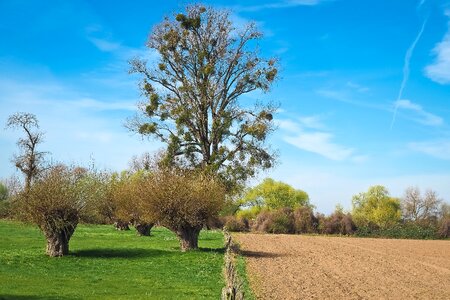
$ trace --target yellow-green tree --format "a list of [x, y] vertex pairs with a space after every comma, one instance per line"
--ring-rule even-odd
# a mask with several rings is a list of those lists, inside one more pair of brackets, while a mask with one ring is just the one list
[[386, 228], [390, 227], [396, 224], [400, 221], [401, 217], [400, 200], [390, 196], [388, 190], [383, 186], [377, 185], [369, 188], [367, 192], [364, 192], [357, 195], [353, 196], [352, 203], [353, 208], [352, 213], [354, 221], [358, 227], [363, 226]]
[[309, 203], [309, 197], [307, 193], [301, 190], [296, 189], [289, 185], [280, 181], [276, 181], [270, 178], [265, 178], [262, 183], [252, 188], [247, 192], [242, 201], [243, 205], [262, 208], [273, 209], [285, 208], [286, 207], [294, 209], [298, 207], [311, 205]]

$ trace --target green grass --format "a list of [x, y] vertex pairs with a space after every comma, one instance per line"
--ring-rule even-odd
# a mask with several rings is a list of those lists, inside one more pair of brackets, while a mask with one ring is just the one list
[[212, 299], [219, 299], [224, 282], [223, 275], [223, 234], [219, 231], [201, 231], [198, 250], [184, 253], [180, 252], [178, 240], [174, 234], [163, 228], [153, 228], [151, 237], [137, 237], [134, 230], [122, 232], [114, 230], [112, 226], [96, 225], [79, 225], [70, 242], [70, 255], [60, 258], [50, 258], [45, 255], [45, 239], [37, 228], [7, 221], [0, 221], [0, 299]]
[[246, 262], [243, 256], [239, 254], [236, 257], [236, 269], [239, 277], [242, 281], [242, 286], [244, 293], [244, 298], [247, 300], [254, 300], [256, 299], [250, 287], [248, 278], [246, 270]]

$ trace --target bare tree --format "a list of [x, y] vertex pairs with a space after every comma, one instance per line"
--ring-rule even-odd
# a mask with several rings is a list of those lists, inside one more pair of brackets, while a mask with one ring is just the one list
[[436, 192], [432, 190], [428, 190], [422, 195], [418, 187], [408, 187], [405, 192], [405, 194], [401, 201], [403, 213], [404, 218], [411, 221], [422, 223], [432, 221], [437, 219], [439, 211], [439, 207], [442, 201], [438, 196]]
[[18, 140], [17, 144], [22, 152], [18, 155], [15, 155], [12, 160], [14, 164], [25, 176], [25, 190], [29, 190], [32, 182], [38, 174], [42, 171], [44, 162], [44, 156], [46, 152], [37, 151], [37, 147], [43, 140], [43, 133], [39, 131], [33, 131], [39, 128], [37, 117], [32, 113], [19, 112], [9, 116], [6, 126], [8, 128], [17, 128], [22, 129], [25, 133], [25, 137]]

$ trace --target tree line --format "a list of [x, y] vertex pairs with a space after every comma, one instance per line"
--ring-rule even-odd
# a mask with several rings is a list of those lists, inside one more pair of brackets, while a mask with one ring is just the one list
[[232, 231], [248, 231], [252, 230], [273, 233], [310, 233], [335, 234], [408, 238], [448, 238], [450, 234], [450, 205], [439, 198], [436, 192], [432, 190], [426, 190], [423, 194], [418, 187], [408, 187], [401, 198], [392, 197], [384, 186], [378, 185], [370, 187], [368, 191], [352, 196], [352, 211], [344, 212], [342, 206], [338, 205], [333, 213], [328, 216], [314, 212], [314, 206], [310, 204], [308, 194], [301, 190], [297, 190], [285, 183], [268, 178], [258, 185], [248, 190], [234, 208], [233, 213], [223, 219], [225, 225]]

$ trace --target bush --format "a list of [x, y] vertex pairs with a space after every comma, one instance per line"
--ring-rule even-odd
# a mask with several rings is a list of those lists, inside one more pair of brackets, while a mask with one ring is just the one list
[[319, 232], [326, 234], [336, 234], [351, 235], [356, 231], [356, 227], [354, 223], [350, 214], [345, 214], [339, 211], [337, 211], [327, 217], [321, 215], [318, 217], [319, 221]]
[[282, 208], [277, 210], [271, 211], [264, 211], [259, 214], [256, 220], [255, 225], [255, 230], [269, 233], [282, 234], [295, 233], [294, 215], [292, 209], [288, 208]]
[[436, 239], [439, 235], [437, 229], [433, 226], [426, 226], [411, 222], [407, 222], [388, 228], [383, 229], [383, 228], [374, 229], [370, 227], [359, 227], [357, 231], [356, 230], [356, 235], [362, 237], [374, 237], [389, 238], [412, 239]]
[[249, 223], [247, 219], [238, 217], [236, 216], [226, 216], [225, 219], [224, 227], [225, 227], [231, 232], [244, 232], [249, 230]]
[[441, 238], [449, 238], [450, 236], [450, 219], [443, 219], [440, 223], [440, 224], [438, 232], [438, 236]]
[[295, 232], [298, 233], [317, 233], [319, 224], [318, 220], [314, 215], [312, 208], [305, 206], [304, 207], [300, 207], [295, 210], [294, 213], [294, 222]]

